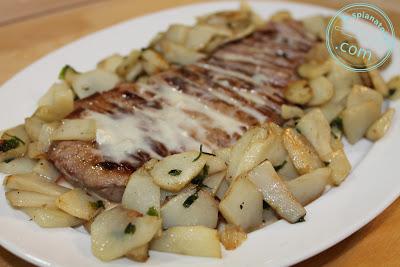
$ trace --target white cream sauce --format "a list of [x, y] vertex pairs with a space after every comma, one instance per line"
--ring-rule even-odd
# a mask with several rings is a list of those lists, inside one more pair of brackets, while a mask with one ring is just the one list
[[[241, 134], [245, 125], [236, 120], [217, 111], [203, 104], [195, 98], [178, 91], [174, 88], [166, 85], [156, 89], [152, 86], [148, 85], [139, 85], [140, 90], [154, 92], [163, 104], [163, 108], [158, 110], [149, 108], [143, 109], [135, 109], [134, 114], [123, 114], [112, 116], [94, 112], [88, 112], [86, 117], [95, 119], [97, 124], [97, 133], [96, 140], [103, 155], [111, 159], [116, 162], [127, 161], [135, 164], [134, 159], [130, 156], [139, 151], [144, 151], [150, 154], [151, 158], [160, 158], [160, 155], [153, 151], [149, 138], [160, 142], [164, 144], [168, 150], [173, 150], [177, 151], [186, 150], [198, 150], [200, 142], [196, 140], [206, 140], [207, 132], [204, 126], [218, 128], [226, 132], [231, 135], [235, 133]], [[206, 117], [205, 119], [193, 118], [191, 112], [199, 113]], [[210, 150], [214, 148], [213, 147], [205, 147]], [[194, 132], [196, 139], [192, 138]]]

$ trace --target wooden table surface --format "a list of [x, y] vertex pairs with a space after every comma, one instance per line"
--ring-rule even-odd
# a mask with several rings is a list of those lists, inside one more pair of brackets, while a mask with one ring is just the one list
[[[125, 20], [159, 10], [189, 3], [201, 2], [201, 0], [98, 0], [74, 0], [68, 1], [46, 0], [0, 0], [0, 85], [23, 68], [51, 51], [85, 35]], [[302, 267], [307, 266], [400, 266], [400, 200], [398, 200], [371, 222], [351, 236], [329, 249], [297, 265]], [[386, 10], [398, 33], [400, 29], [400, 9], [399, 0], [376, 0], [371, 1]], [[33, 266], [0, 247], [0, 266], [8, 267]], [[344, 1], [303, 0], [297, 2], [307, 2], [335, 8], [341, 7]]]

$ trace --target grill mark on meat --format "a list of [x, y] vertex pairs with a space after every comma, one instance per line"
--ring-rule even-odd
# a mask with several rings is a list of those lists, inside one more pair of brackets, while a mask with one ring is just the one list
[[[280, 124], [284, 122], [280, 115], [280, 105], [284, 103], [282, 89], [290, 82], [299, 78], [296, 73], [296, 69], [314, 43], [313, 39], [305, 32], [300, 23], [293, 21], [287, 21], [283, 23], [269, 22], [266, 26], [243, 39], [229, 43], [218, 49], [207, 59], [182, 68], [173, 68], [163, 73], [150, 77], [147, 84], [120, 84], [115, 89], [80, 100], [75, 102], [75, 108], [68, 118], [78, 118], [98, 114], [118, 121], [128, 116], [141, 119], [133, 120], [136, 131], [141, 131], [144, 136], [134, 142], [142, 142], [149, 148], [133, 150], [126, 154], [126, 158], [120, 162], [116, 162], [113, 158], [103, 153], [101, 144], [81, 141], [63, 141], [53, 143], [49, 151], [48, 157], [68, 180], [75, 185], [95, 191], [100, 195], [116, 202], [120, 201], [126, 184], [131, 173], [153, 157], [163, 157], [189, 149], [184, 142], [201, 143], [210, 149], [228, 146], [235, 142], [248, 127], [270, 119]], [[167, 140], [157, 140], [161, 130], [153, 128], [162, 122], [168, 128], [163, 116], [166, 110], [179, 111], [185, 122], [171, 120], [170, 130], [185, 133], [174, 148]], [[222, 118], [235, 119], [237, 126], [229, 128], [230, 124], [217, 123]], [[184, 98], [184, 105], [174, 98]]]

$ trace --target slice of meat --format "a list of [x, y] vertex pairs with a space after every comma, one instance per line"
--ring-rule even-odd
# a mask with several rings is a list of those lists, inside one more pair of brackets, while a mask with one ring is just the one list
[[284, 102], [282, 90], [290, 82], [297, 79], [296, 69], [314, 43], [305, 33], [300, 23], [292, 20], [280, 23], [270, 22], [262, 29], [243, 39], [225, 45], [214, 52], [209, 58], [188, 66], [177, 68], [152, 76], [146, 84], [121, 84], [111, 91], [95, 95], [76, 102], [74, 111], [68, 118], [91, 117], [98, 120], [98, 129], [106, 134], [97, 138], [97, 142], [63, 141], [52, 144], [48, 157], [68, 180], [78, 186], [91, 190], [112, 201], [119, 202], [130, 174], [152, 157], [161, 158], [173, 153], [197, 148], [200, 143], [211, 149], [229, 146], [249, 127], [270, 119], [281, 125], [280, 106]]

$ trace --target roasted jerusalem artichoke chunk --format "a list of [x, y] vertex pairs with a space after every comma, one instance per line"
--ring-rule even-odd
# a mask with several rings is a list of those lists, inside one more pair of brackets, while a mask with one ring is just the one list
[[282, 180], [277, 174], [272, 164], [268, 161], [265, 161], [259, 165], [252, 170], [247, 174], [247, 178], [255, 185], [258, 191], [262, 193], [264, 199], [281, 217], [292, 223], [295, 223], [304, 218], [306, 212], [302, 205], [296, 200], [290, 192], [286, 185]]
[[95, 256], [104, 261], [109, 261], [125, 255], [134, 249], [149, 243], [161, 228], [161, 219], [156, 216], [141, 216], [139, 212], [127, 210], [119, 206], [103, 212], [96, 217], [91, 226], [92, 251]]
[[205, 226], [178, 226], [169, 229], [163, 232], [161, 237], [156, 239], [151, 242], [151, 249], [157, 251], [174, 253], [186, 255], [205, 257], [210, 257], [221, 258], [221, 248], [217, 230], [204, 227]]
[[240, 176], [232, 183], [219, 205], [219, 209], [224, 218], [230, 223], [239, 226], [247, 232], [253, 230], [262, 223], [263, 201], [263, 196], [261, 192], [259, 192], [254, 184], [244, 176]]
[[153, 178], [154, 182], [162, 189], [169, 190], [167, 191], [177, 192], [184, 188], [203, 168], [207, 162], [207, 158], [202, 156], [204, 154], [197, 152], [183, 152], [185, 153], [175, 154], [167, 157], [160, 161], [155, 164], [150, 173]]
[[323, 167], [323, 163], [318, 156], [314, 149], [310, 144], [298, 131], [290, 128], [284, 130], [283, 137], [283, 141], [284, 145], [293, 164], [299, 173], [300, 174], [305, 174], [315, 169]]

